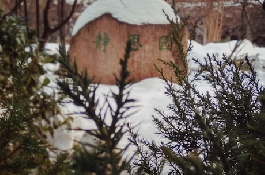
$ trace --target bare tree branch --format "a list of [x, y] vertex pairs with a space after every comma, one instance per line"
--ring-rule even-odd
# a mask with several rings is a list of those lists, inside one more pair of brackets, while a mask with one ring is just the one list
[[15, 12], [17, 11], [18, 5], [20, 5], [20, 3], [24, 0], [18, 0], [18, 2], [16, 1], [15, 5], [11, 10], [11, 11], [5, 14], [4, 14], [2, 18], [4, 18], [9, 15], [10, 15]]
[[52, 0], [48, 0], [46, 3], [45, 10], [44, 8], [43, 16], [44, 30], [51, 30], [49, 23], [48, 16], [48, 14]]
[[58, 25], [58, 26], [53, 29], [52, 28], [52, 33], [56, 32], [58, 30], [69, 21], [73, 14], [76, 6], [77, 4], [77, 0], [75, 0], [72, 8], [70, 13], [66, 19], [62, 21], [62, 23]]
[[63, 21], [56, 26], [57, 27], [52, 28], [49, 24], [49, 20], [48, 16], [50, 7], [53, 0], [48, 0], [46, 3], [46, 4], [43, 15], [44, 30], [41, 38], [40, 45], [40, 49], [43, 50], [48, 39], [50, 35], [56, 32], [57, 31], [69, 21], [73, 14], [76, 6], [77, 4], [77, 0], [75, 0], [70, 13], [67, 17], [66, 19], [62, 20]]

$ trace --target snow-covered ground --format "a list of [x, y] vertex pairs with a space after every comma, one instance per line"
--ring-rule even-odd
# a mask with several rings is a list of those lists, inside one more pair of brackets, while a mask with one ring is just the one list
[[[165, 90], [163, 81], [156, 77], [153, 78], [149, 78], [134, 84], [131, 88], [131, 97], [137, 100], [136, 104], [138, 112], [129, 118], [128, 121], [133, 125], [137, 125], [137, 131], [143, 137], [149, 140], [161, 140], [155, 133], [157, 129], [152, 121], [152, 117], [155, 113], [154, 108], [166, 110], [168, 104], [170, 104], [170, 98], [164, 94]], [[221, 58], [222, 54], [230, 55], [235, 46], [238, 41], [232, 41], [221, 43], [210, 43], [206, 45], [201, 45], [194, 41], [193, 42], [193, 49], [187, 58], [190, 72], [196, 71], [197, 67], [192, 60], [193, 57], [201, 60], [205, 57], [207, 53], [214, 54], [219, 58]], [[258, 74], [261, 83], [265, 85], [265, 48], [256, 47], [246, 40], [244, 40], [233, 55], [234, 59], [242, 58], [242, 56], [248, 54]], [[65, 150], [71, 149], [74, 143], [74, 140], [89, 140], [90, 138], [85, 137], [84, 133], [76, 131], [65, 131], [60, 129], [55, 132], [55, 136], [52, 140], [55, 147]], [[91, 129], [95, 125], [77, 115], [74, 116], [73, 127], [79, 127], [87, 129]], [[67, 115], [81, 110], [81, 109], [70, 103], [61, 106], [61, 108], [63, 115]], [[98, 97], [101, 98], [111, 90], [115, 90], [116, 86], [106, 85], [100, 85], [98, 91]], [[46, 77], [47, 76], [55, 81], [56, 77], [52, 74], [58, 67], [58, 65], [51, 64], [47, 64], [43, 66], [47, 71]], [[197, 85], [198, 89], [203, 92], [210, 90], [206, 83], [202, 82]], [[46, 47], [56, 54], [57, 44], [48, 44]], [[125, 146], [128, 142], [127, 138], [122, 139], [121, 146]], [[127, 151], [126, 155], [133, 155], [133, 148]], [[52, 88], [45, 89], [48, 93], [52, 93]], [[52, 81], [50, 85], [56, 86]]]

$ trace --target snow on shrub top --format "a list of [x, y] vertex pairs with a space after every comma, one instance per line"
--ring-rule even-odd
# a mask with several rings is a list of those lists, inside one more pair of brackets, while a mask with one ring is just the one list
[[83, 27], [88, 23], [99, 17], [104, 14], [109, 13], [115, 18], [120, 21], [125, 23], [137, 25], [146, 24], [170, 24], [166, 16], [163, 11], [164, 10], [171, 20], [176, 18], [173, 10], [169, 4], [163, 0], [98, 0], [85, 9], [78, 19], [73, 29], [72, 36], [73, 36]]

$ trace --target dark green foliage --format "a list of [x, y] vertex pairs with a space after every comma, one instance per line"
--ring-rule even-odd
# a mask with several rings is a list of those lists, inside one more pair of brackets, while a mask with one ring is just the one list
[[[133, 111], [129, 110], [133, 107], [132, 104], [135, 101], [129, 97], [129, 88], [132, 81], [128, 79], [129, 73], [127, 70], [127, 66], [132, 44], [128, 41], [126, 48], [124, 59], [120, 61], [121, 67], [120, 78], [116, 77], [116, 84], [118, 88], [118, 92], [111, 92], [111, 94], [106, 97], [104, 104], [100, 107], [98, 99], [96, 99], [96, 92], [99, 85], [92, 84], [93, 80], [89, 78], [86, 71], [79, 73], [75, 62], [71, 64], [69, 56], [61, 46], [60, 50], [62, 57], [60, 60], [64, 73], [64, 78], [71, 78], [74, 83], [70, 84], [64, 81], [58, 83], [63, 93], [70, 97], [75, 105], [83, 107], [86, 118], [95, 124], [97, 128], [93, 130], [84, 128], [79, 130], [86, 131], [91, 137], [95, 137], [98, 141], [98, 143], [82, 143], [86, 146], [92, 148], [89, 151], [84, 148], [79, 150], [74, 154], [73, 159], [72, 167], [77, 174], [95, 173], [99, 175], [110, 174], [118, 175], [124, 170], [127, 165], [126, 161], [121, 160], [121, 156], [128, 146], [124, 148], [118, 148], [119, 143], [126, 132], [126, 126], [125, 119], [131, 115]], [[115, 102], [116, 106], [111, 105], [108, 98], [113, 98]], [[107, 118], [111, 118], [111, 123], [107, 122]], [[99, 112], [97, 112], [96, 108], [100, 108]]]
[[[40, 53], [32, 48], [32, 44], [36, 43], [35, 40], [31, 34], [27, 35], [26, 29], [23, 22], [13, 17], [6, 17], [0, 20], [0, 110], [0, 168], [0, 174], [16, 174], [27, 175], [34, 171], [39, 170], [39, 174], [56, 174], [60, 173], [62, 169], [49, 160], [49, 155], [47, 151], [47, 144], [46, 140], [43, 136], [42, 128], [39, 128], [38, 124], [43, 119], [47, 119], [45, 112], [47, 111], [54, 112], [55, 107], [51, 99], [42, 94], [40, 90], [42, 86], [40, 85], [39, 78], [44, 72], [40, 63]], [[65, 161], [65, 157], [57, 157], [60, 164]], [[54, 173], [47, 173], [52, 169]]]
[[[136, 151], [137, 155], [135, 157], [133, 161], [132, 165], [129, 166], [129, 170], [128, 170], [131, 174], [135, 174], [139, 175], [145, 173], [152, 175], [162, 174], [162, 170], [163, 170], [165, 164], [165, 160], [159, 152], [159, 148], [157, 146], [155, 142], [149, 142], [145, 139], [140, 138], [140, 135], [134, 132], [132, 128], [129, 125], [129, 132], [131, 136], [132, 137], [128, 140], [137, 148]], [[136, 167], [136, 171], [135, 173], [135, 169]]]
[[[163, 70], [156, 67], [159, 72], [166, 85], [166, 94], [172, 99], [172, 103], [168, 107], [167, 111], [156, 110], [157, 114], [153, 118], [158, 130], [159, 137], [164, 137], [163, 142], [159, 143], [153, 142], [149, 142], [141, 138], [130, 129], [131, 141], [137, 148], [137, 152], [139, 156], [134, 162], [134, 166], [138, 168], [138, 174], [145, 173], [156, 175], [161, 173], [166, 166], [168, 174], [201, 175], [211, 174], [215, 175], [246, 174], [265, 174], [265, 142], [263, 126], [264, 126], [264, 108], [265, 103], [264, 96], [264, 89], [259, 83], [257, 79], [257, 75], [247, 57], [238, 62], [232, 60], [224, 54], [221, 59], [217, 59], [214, 55], [207, 55], [203, 61], [194, 58], [195, 63], [199, 65], [199, 71], [193, 76], [186, 76], [179, 66], [172, 62], [161, 61], [174, 71], [177, 80], [179, 80], [179, 85], [172, 84], [163, 74]], [[183, 51], [183, 46], [180, 41], [183, 27], [177, 22], [170, 20], [172, 27], [172, 34], [173, 40], [179, 50], [179, 55], [185, 63], [185, 55]], [[207, 82], [210, 88], [210, 92], [202, 93], [195, 86], [201, 82]], [[190, 44], [188, 51], [193, 47]]]
[[[250, 163], [254, 163], [249, 153], [253, 150], [246, 143], [249, 139], [250, 129], [248, 125], [253, 122], [255, 116], [259, 109], [258, 97], [263, 88], [259, 86], [256, 74], [253, 69], [247, 58], [245, 62], [249, 67], [250, 72], [245, 72], [241, 71], [242, 63], [238, 66], [232, 61], [223, 56], [223, 60], [219, 61], [214, 56], [205, 58], [204, 63], [195, 60], [200, 66], [200, 70], [193, 80], [184, 79], [181, 88], [176, 88], [169, 83], [167, 85], [167, 94], [172, 96], [173, 104], [168, 107], [173, 113], [173, 115], [165, 115], [159, 111], [160, 118], [154, 118], [155, 123], [159, 126], [160, 133], [170, 141], [161, 147], [161, 150], [174, 166], [180, 166], [180, 170], [177, 170], [178, 173], [189, 174], [248, 174]], [[200, 93], [196, 88], [194, 82], [202, 80], [207, 81], [212, 88], [213, 94], [208, 93], [204, 94]], [[255, 172], [257, 169], [253, 170], [251, 166], [251, 172]], [[259, 170], [263, 170], [260, 166]]]
[[[151, 152], [148, 156], [143, 156], [137, 161], [141, 169], [147, 172], [151, 170], [153, 175], [156, 167], [152, 167], [153, 162], [160, 162], [165, 161], [171, 166], [171, 173], [176, 174], [198, 175], [199, 174], [264, 174], [265, 150], [265, 142], [263, 126], [264, 126], [264, 88], [259, 85], [256, 73], [247, 58], [239, 64], [223, 56], [222, 60], [218, 60], [213, 56], [208, 55], [203, 62], [195, 59], [194, 61], [200, 65], [200, 69], [193, 79], [183, 78], [180, 86], [176, 86], [164, 79], [166, 84], [166, 94], [172, 98], [172, 103], [167, 107], [171, 114], [165, 114], [162, 110], [157, 110], [158, 116], [153, 118], [159, 132], [159, 135], [165, 138], [165, 142], [158, 144], [150, 143], [135, 139], [133, 143], [139, 147], [144, 144]], [[207, 82], [211, 88], [211, 93], [200, 93], [196, 88], [196, 84], [202, 81]], [[242, 71], [243, 66], [248, 65], [248, 72]], [[149, 158], [149, 164], [146, 164], [146, 158]], [[143, 149], [138, 151], [143, 153]]]

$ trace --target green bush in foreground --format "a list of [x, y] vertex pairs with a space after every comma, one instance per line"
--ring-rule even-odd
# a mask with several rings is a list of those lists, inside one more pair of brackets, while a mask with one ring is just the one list
[[[185, 77], [180, 74], [177, 66], [172, 63], [166, 63], [177, 73], [175, 74], [180, 81], [180, 87], [169, 82], [163, 75], [163, 70], [159, 70], [166, 84], [166, 94], [172, 99], [172, 103], [168, 107], [167, 111], [156, 110], [157, 114], [153, 118], [158, 130], [158, 137], [163, 137], [165, 141], [160, 143], [150, 142], [140, 138], [131, 130], [131, 140], [133, 144], [137, 146], [140, 157], [134, 163], [139, 172], [145, 172], [149, 174], [160, 174], [166, 165], [169, 169], [169, 174], [199, 175], [214, 174], [212, 175], [247, 174], [265, 174], [265, 138], [263, 126], [265, 126], [265, 100], [264, 89], [258, 82], [257, 75], [247, 57], [239, 63], [237, 63], [223, 55], [222, 60], [218, 59], [213, 55], [207, 55], [203, 61], [194, 59], [195, 63], [199, 65], [199, 71], [195, 74], [194, 78]], [[211, 90], [206, 93], [201, 93], [196, 87], [201, 81], [207, 82]]]
[[[42, 56], [37, 49], [33, 49], [33, 44], [37, 44], [33, 33], [28, 34], [22, 20], [11, 17], [0, 19], [0, 111], [0, 174], [7, 175], [15, 174], [26, 175], [36, 172], [36, 174], [60, 174], [60, 172], [65, 171], [67, 166], [66, 159], [66, 155], [59, 155], [57, 161], [54, 162], [50, 161], [48, 151], [49, 146], [44, 135], [45, 131], [40, 124], [42, 120], [49, 120], [50, 116], [46, 116], [46, 112], [57, 112], [56, 106], [51, 97], [47, 97], [44, 93], [41, 92], [41, 88], [50, 82], [46, 80], [40, 85], [39, 78], [44, 72], [40, 62]], [[53, 134], [53, 126], [47, 125], [49, 131]]]
[[[60, 63], [62, 64], [62, 69], [64, 73], [64, 78], [71, 78], [74, 83], [71, 83], [64, 81], [58, 83], [63, 93], [69, 97], [76, 106], [82, 107], [83, 111], [82, 113], [84, 118], [95, 124], [96, 128], [95, 129], [87, 128], [80, 128], [75, 130], [85, 131], [88, 134], [90, 138], [94, 138], [98, 141], [94, 142], [96, 143], [86, 142], [80, 144], [85, 147], [75, 150], [71, 164], [71, 169], [73, 169], [75, 174], [81, 175], [82, 174], [87, 174], [108, 175], [106, 174], [118, 175], [125, 171], [129, 161], [122, 160], [122, 155], [127, 149], [129, 145], [123, 148], [118, 147], [121, 140], [127, 132], [127, 128], [126, 119], [132, 115], [134, 111], [133, 108], [135, 100], [130, 98], [130, 92], [129, 88], [132, 82], [129, 78], [129, 73], [127, 69], [128, 60], [130, 55], [131, 47], [131, 43], [129, 40], [126, 46], [124, 58], [120, 60], [121, 69], [119, 76], [115, 76], [116, 80], [117, 92], [111, 92], [107, 94], [103, 105], [99, 105], [99, 101], [96, 96], [96, 92], [98, 88], [98, 84], [93, 84], [93, 79], [90, 79], [86, 71], [79, 72], [75, 61], [72, 65], [70, 61], [69, 55], [62, 47], [60, 51], [61, 53]], [[111, 105], [110, 100], [114, 100], [115, 104]]]
[[[179, 86], [172, 84], [163, 74], [163, 70], [156, 67], [166, 85], [166, 94], [171, 98], [172, 102], [168, 107], [167, 111], [156, 109], [157, 114], [152, 117], [158, 131], [158, 137], [163, 137], [163, 142], [159, 143], [142, 138], [130, 128], [131, 137], [130, 140], [136, 146], [138, 155], [132, 166], [137, 169], [138, 174], [145, 173], [152, 175], [162, 174], [163, 169], [167, 168], [170, 175], [176, 174], [191, 175], [226, 175], [235, 174], [239, 175], [246, 174], [265, 174], [265, 137], [263, 128], [265, 125], [265, 98], [264, 87], [260, 85], [255, 72], [247, 56], [239, 61], [234, 61], [229, 57], [223, 55], [221, 59], [217, 59], [215, 55], [207, 55], [201, 62], [198, 58], [193, 60], [199, 67], [198, 72], [193, 76], [186, 76], [179, 66], [172, 62], [161, 61], [174, 71], [176, 79], [179, 80]], [[177, 47], [179, 52], [178, 56], [185, 62], [187, 56], [180, 41], [182, 41], [182, 32], [184, 23], [182, 24], [169, 19], [172, 27], [172, 38], [173, 42]], [[201, 82], [207, 82], [210, 88], [210, 92], [202, 93], [195, 86]], [[192, 47], [191, 43], [188, 48], [189, 52]]]

